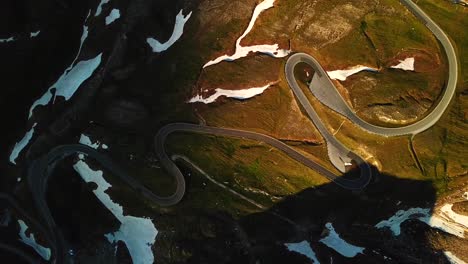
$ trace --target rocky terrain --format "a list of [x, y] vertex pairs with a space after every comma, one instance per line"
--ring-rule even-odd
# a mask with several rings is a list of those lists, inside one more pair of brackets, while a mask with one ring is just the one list
[[[289, 53], [306, 52], [316, 57], [328, 72], [364, 67], [369, 69], [333, 81], [354, 111], [368, 122], [384, 126], [399, 126], [412, 123], [424, 117], [437, 102], [447, 79], [447, 65], [444, 53], [430, 31], [397, 1], [383, 0], [295, 0], [237, 1], [215, 0], [183, 1], [124, 0], [50, 1], [21, 1], [7, 0], [0, 10], [0, 52], [4, 64], [0, 114], [4, 123], [0, 146], [4, 151], [0, 161], [0, 189], [18, 200], [18, 208], [0, 196], [0, 254], [9, 263], [20, 263], [20, 259], [1, 245], [11, 245], [42, 261], [47, 261], [47, 237], [33, 220], [39, 215], [32, 202], [25, 175], [30, 162], [61, 144], [87, 144], [110, 156], [157, 194], [170, 194], [174, 185], [154, 155], [153, 136], [163, 125], [174, 122], [187, 122], [242, 129], [268, 134], [289, 144], [325, 167], [332, 169], [323, 140], [296, 100], [285, 79], [283, 66]], [[258, 142], [181, 133], [169, 137], [168, 147], [170, 154], [185, 155], [205, 173], [179, 161], [187, 181], [187, 194], [179, 205], [165, 208], [150, 203], [104, 169], [98, 178], [99, 165], [87, 160], [95, 178], [85, 178], [77, 167], [84, 158], [74, 157], [57, 164], [47, 194], [47, 200], [57, 222], [72, 249], [69, 253], [77, 263], [265, 263], [461, 263], [468, 262], [467, 224], [468, 206], [467, 163], [468, 71], [466, 43], [467, 8], [442, 0], [421, 0], [417, 3], [447, 32], [459, 52], [461, 75], [456, 95], [447, 112], [437, 125], [416, 137], [383, 138], [365, 133], [308, 94], [327, 126], [341, 141], [361, 155], [380, 172], [363, 192], [346, 191], [278, 151]], [[124, 233], [122, 227], [127, 219], [148, 225], [145, 229]], [[297, 69], [296, 76], [305, 88], [313, 70], [305, 67]], [[133, 232], [146, 235], [156, 233], [147, 244], [132, 238]], [[232, 96], [221, 96], [209, 103], [200, 102], [220, 91]], [[123, 212], [120, 216], [103, 201], [107, 197]], [[22, 238], [20, 220], [24, 220], [29, 227]], [[212, 62], [222, 56], [240, 57], [229, 61]], [[94, 61], [96, 67], [86, 75]], [[103, 184], [108, 187], [98, 196]], [[400, 65], [409, 58], [414, 62]], [[41, 97], [51, 100], [41, 104]]]

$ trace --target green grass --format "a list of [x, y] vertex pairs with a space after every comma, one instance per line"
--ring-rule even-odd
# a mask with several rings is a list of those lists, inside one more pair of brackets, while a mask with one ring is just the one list
[[346, 36], [336, 43], [327, 46], [321, 49], [320, 53], [325, 55], [324, 57], [325, 63], [333, 65], [333, 69], [339, 69], [342, 67], [352, 66], [361, 64], [376, 67], [378, 67], [379, 63], [376, 52], [371, 43], [367, 38], [363, 29], [367, 27], [367, 23], [363, 20], [359, 29], [354, 29], [352, 33]]
[[468, 25], [468, 9], [464, 7], [450, 3], [449, 1], [437, 0], [419, 0], [418, 5], [446, 32], [453, 41], [460, 59], [461, 64], [462, 80], [463, 87], [467, 87], [468, 77], [468, 48], [468, 35], [466, 30]]
[[[201, 136], [182, 134], [171, 139], [170, 148], [171, 152], [185, 154], [211, 175], [222, 181], [226, 181], [233, 185], [240, 193], [244, 191], [237, 184], [255, 187], [279, 195], [286, 195], [296, 192], [305, 187], [319, 185], [326, 182], [319, 176], [292, 161], [286, 156], [256, 143], [206, 136]], [[322, 56], [336, 61], [336, 65], [345, 64], [378, 64], [393, 57], [402, 49], [424, 49], [436, 54], [439, 50], [437, 44], [429, 31], [413, 17], [403, 13], [397, 17], [384, 15], [377, 10], [356, 21], [356, 29], [343, 39], [321, 50]], [[155, 108], [167, 123], [173, 120], [194, 120], [191, 107], [182, 103], [190, 93], [198, 77], [201, 67], [212, 52], [220, 52], [234, 45], [235, 38], [241, 34], [246, 25], [245, 20], [233, 20], [226, 25], [220, 26], [206, 34], [202, 39], [188, 39], [170, 51], [177, 65], [177, 79], [166, 73], [168, 67], [162, 72], [157, 72], [163, 79], [158, 85], [163, 87]], [[271, 88], [259, 97], [245, 102], [231, 101], [201, 107], [201, 112], [209, 125], [235, 127], [273, 134], [279, 128], [287, 125], [290, 121], [286, 118], [291, 111], [291, 94], [284, 82]], [[422, 7], [437, 21], [456, 43], [460, 55], [464, 81], [467, 77], [467, 49], [461, 49], [468, 46], [467, 37], [464, 30], [467, 24], [466, 11], [461, 11], [454, 6], [443, 1], [420, 0], [418, 4]], [[409, 154], [405, 156], [406, 142], [400, 139], [390, 140], [383, 145], [371, 142], [379, 139], [361, 140], [365, 135], [347, 135], [349, 144], [358, 146], [364, 142], [384, 165], [387, 171], [399, 177], [422, 179], [412, 164]], [[423, 92], [432, 89], [427, 78], [421, 74], [407, 74], [389, 71], [376, 76], [379, 82], [377, 88], [383, 99], [395, 96], [404, 91], [415, 87]], [[447, 146], [442, 152], [442, 159], [453, 159], [447, 164], [449, 174], [454, 162], [457, 168], [466, 168], [460, 157], [460, 145], [467, 136], [459, 119], [464, 116], [458, 100], [451, 111], [449, 121], [443, 121], [445, 126], [452, 127], [445, 142]], [[285, 19], [297, 14], [301, 1], [290, 1], [282, 2], [261, 16], [258, 26], [252, 33], [252, 39], [264, 39], [262, 27], [273, 24], [278, 19]], [[257, 71], [248, 72], [250, 68], [245, 65], [246, 60], [232, 65], [238, 67], [229, 73], [237, 79], [249, 80], [252, 76], [263, 76]], [[222, 66], [214, 75], [213, 82], [232, 84], [232, 80], [226, 79], [226, 71]], [[272, 62], [265, 62], [266, 66], [264, 72], [283, 73], [282, 65]], [[382, 1], [384, 7], [395, 7], [397, 11], [404, 10], [397, 1]], [[327, 120], [331, 123], [340, 123], [340, 119], [332, 114]], [[440, 171], [442, 161], [426, 165]], [[149, 171], [143, 173], [148, 181], [154, 172]], [[265, 199], [251, 193], [243, 193], [255, 199]], [[329, 9], [331, 4], [321, 4], [319, 8]], [[323, 162], [328, 162], [325, 155], [318, 155]], [[424, 152], [425, 148], [418, 144], [416, 149]], [[369, 101], [369, 94], [362, 94], [362, 98]], [[400, 100], [401, 107], [408, 107], [406, 103]], [[389, 155], [390, 150], [395, 150], [396, 156]], [[430, 142], [433, 138], [429, 137], [421, 142]], [[196, 26], [186, 32], [196, 32]], [[354, 134], [355, 128], [349, 130], [349, 134]], [[431, 163], [430, 158], [425, 158], [421, 158]], [[431, 158], [432, 151], [426, 155]], [[274, 162], [283, 164], [273, 166]], [[372, 44], [379, 50], [374, 51]], [[345, 124], [344, 133], [348, 133]], [[400, 160], [399, 164], [392, 159]], [[371, 39], [366, 38], [365, 32]]]
[[419, 73], [405, 72], [400, 71], [396, 70], [388, 70], [374, 76], [378, 82], [375, 93], [378, 93], [382, 95], [382, 97], [397, 96], [410, 90], [428, 91], [430, 88], [437, 89], [432, 87], [431, 88], [428, 78], [426, 74]]
[[219, 27], [209, 31], [203, 38], [203, 42], [209, 44], [206, 48], [208, 52], [208, 48], [210, 52], [219, 52], [223, 53], [227, 47], [234, 47], [235, 43], [231, 40], [238, 37], [242, 34], [244, 26], [246, 27], [245, 21], [241, 19], [233, 19], [221, 27]]
[[[169, 143], [169, 152], [186, 155], [201, 168], [218, 181], [221, 182], [226, 182], [235, 190], [251, 198], [267, 201], [264, 196], [246, 191], [243, 187], [253, 187], [267, 192], [276, 196], [290, 195], [306, 188], [316, 186], [328, 181], [313, 171], [299, 164], [280, 152], [271, 148], [272, 147], [257, 142], [219, 137], [190, 134], [179, 134], [171, 136]], [[233, 153], [226, 153], [223, 149], [225, 144], [232, 145], [237, 150]]]
[[460, 62], [461, 73], [457, 90], [452, 103], [444, 115], [435, 127], [416, 137], [415, 142], [421, 153], [421, 158], [427, 169], [429, 176], [438, 178], [435, 182], [436, 186], [441, 189], [441, 192], [446, 191], [446, 182], [450, 181], [455, 177], [466, 174], [468, 170], [468, 165], [466, 159], [468, 152], [466, 145], [468, 138], [468, 125], [466, 121], [466, 115], [468, 107], [468, 99], [460, 93], [468, 88], [468, 48], [468, 34], [465, 33], [468, 26], [468, 9], [451, 3], [449, 1], [435, 0], [419, 0], [418, 4], [447, 34], [452, 40], [458, 54]]
[[[230, 192], [216, 185], [207, 179], [202, 175], [196, 171], [191, 170], [191, 175], [188, 181], [188, 186], [186, 194], [182, 202], [178, 204], [176, 210], [182, 212], [186, 210], [190, 210], [195, 211], [199, 210], [210, 211], [224, 211], [230, 213], [232, 216], [237, 217], [258, 211], [259, 209], [248, 202], [236, 196]], [[178, 166], [182, 166], [179, 162]]]
[[394, 57], [403, 50], [416, 49], [430, 50], [437, 51], [437, 45], [432, 34], [423, 24], [411, 17], [381, 16], [372, 12], [371, 14], [367, 15], [364, 21], [367, 25], [366, 32], [374, 45], [381, 60]]

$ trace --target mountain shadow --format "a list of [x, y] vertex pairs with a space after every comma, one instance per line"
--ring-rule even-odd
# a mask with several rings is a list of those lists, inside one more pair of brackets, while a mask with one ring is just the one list
[[[306, 188], [298, 193], [284, 198], [266, 210], [236, 219], [228, 213], [215, 210], [169, 211], [162, 216], [161, 212], [147, 216], [155, 219], [155, 224], [172, 219], [176, 223], [170, 232], [159, 228], [160, 234], [154, 247], [155, 259], [160, 263], [310, 263], [314, 263], [312, 259], [302, 254], [289, 250], [286, 244], [297, 244], [308, 245], [310, 251], [320, 263], [448, 263], [443, 253], [433, 242], [434, 236], [450, 236], [434, 229], [415, 218], [423, 215], [416, 215], [401, 224], [401, 233], [396, 237], [389, 228], [375, 228], [376, 224], [393, 216], [398, 211], [416, 207], [432, 209], [436, 201], [436, 192], [431, 182], [403, 179], [389, 175], [375, 173], [371, 183], [363, 191], [350, 191], [338, 186], [333, 182], [313, 188]], [[50, 186], [49, 199], [53, 215], [69, 242], [78, 250], [85, 250], [90, 257], [97, 248], [110, 252], [114, 251], [101, 235], [115, 229], [115, 220], [90, 191], [95, 188], [82, 183], [78, 177], [60, 177], [68, 163], [61, 164]], [[18, 234], [6, 227], [0, 229], [3, 238], [0, 242], [0, 255], [11, 258], [16, 255], [21, 254], [28, 257], [37, 255], [32, 249], [18, 241]], [[363, 250], [351, 257], [341, 254], [320, 241], [330, 234], [331, 225], [342, 240]], [[34, 210], [26, 212], [7, 202], [0, 208], [11, 208], [10, 213], [3, 209], [1, 219], [7, 219], [9, 214], [18, 217], [34, 218], [26, 215]], [[132, 263], [123, 244], [118, 246], [118, 256], [112, 255], [108, 263]], [[176, 247], [179, 251], [185, 253], [183, 257], [173, 255], [171, 247]], [[44, 237], [34, 223], [32, 230], [39, 238]], [[192, 188], [190, 182], [193, 178], [187, 176], [187, 187]], [[11, 245], [14, 250], [9, 250], [1, 245]], [[81, 241], [87, 241], [81, 249]], [[184, 169], [185, 174], [189, 174], [190, 170]]]
[[[226, 230], [222, 233], [231, 235], [214, 238], [186, 241], [187, 248], [193, 255], [186, 263], [314, 263], [311, 259], [302, 254], [288, 250], [285, 244], [307, 241], [320, 263], [448, 263], [442, 251], [435, 248], [430, 237], [438, 232], [415, 218], [423, 215], [415, 215], [401, 224], [401, 234], [395, 237], [389, 228], [375, 228], [376, 224], [393, 216], [397, 211], [416, 207], [432, 209], [436, 200], [436, 192], [431, 182], [402, 179], [391, 175], [379, 174], [363, 191], [355, 192], [346, 190], [333, 183], [326, 184], [315, 188], [308, 188], [294, 195], [289, 196], [265, 211], [245, 216], [237, 221], [224, 215], [216, 217], [225, 225]], [[342, 239], [351, 244], [365, 249], [354, 257], [346, 257], [319, 241], [330, 233], [327, 228], [330, 224]]]

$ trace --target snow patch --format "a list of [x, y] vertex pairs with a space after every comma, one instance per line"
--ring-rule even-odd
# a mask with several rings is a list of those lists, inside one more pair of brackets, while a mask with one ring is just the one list
[[34, 124], [32, 127], [19, 142], [16, 143], [10, 155], [9, 160], [11, 163], [16, 164], [16, 160], [19, 155], [22, 151], [27, 145], [30, 141], [31, 140], [34, 133], [34, 129], [37, 124], [38, 123], [34, 123]]
[[19, 240], [21, 241], [25, 244], [33, 248], [44, 260], [49, 261], [51, 256], [51, 252], [50, 248], [47, 248], [40, 245], [36, 242], [35, 237], [33, 233], [30, 233], [28, 237], [26, 234], [26, 230], [27, 232], [28, 227], [26, 224], [23, 220], [18, 220], [18, 223], [20, 227], [19, 235], [21, 239]]
[[77, 54], [74, 59], [70, 66], [65, 70], [65, 72], [71, 70], [71, 69], [81, 53], [82, 47], [89, 34], [89, 28], [86, 24], [88, 19], [89, 19], [91, 12], [90, 10], [84, 22], [83, 26], [83, 30], [82, 35], [80, 39], [80, 43], [79, 48]]
[[112, 9], [112, 10], [108, 16], [107, 16], [105, 20], [105, 24], [108, 25], [112, 23], [116, 20], [120, 18], [120, 11], [117, 9]]
[[89, 78], [101, 63], [102, 53], [93, 58], [85, 61], [81, 61], [68, 71], [65, 71], [63, 75], [53, 84], [43, 96], [34, 102], [30, 109], [29, 116], [30, 119], [35, 108], [40, 105], [47, 105], [52, 99], [53, 88], [55, 91], [55, 96], [61, 96], [68, 100], [71, 98], [81, 85], [81, 84]]
[[46, 92], [43, 96], [34, 102], [30, 109], [28, 118], [31, 118], [34, 110], [38, 105], [45, 105], [49, 103], [52, 99], [52, 89], [56, 89], [54, 100], [57, 95], [65, 97], [65, 100], [68, 100], [76, 91], [83, 82], [88, 79], [99, 65], [101, 61], [102, 53], [92, 59], [86, 61], [82, 61], [73, 66], [77, 60], [81, 52], [84, 43], [88, 36], [88, 27], [85, 25], [90, 15], [89, 11], [83, 26], [83, 32], [80, 41], [80, 45], [77, 54], [75, 58], [71, 64], [64, 72], [59, 78]]
[[15, 41], [15, 38], [14, 37], [10, 37], [5, 39], [0, 39], [0, 43], [4, 43], [11, 42]]
[[460, 259], [451, 252], [449, 251], [445, 251], [444, 253], [448, 261], [452, 264], [466, 264], [466, 262], [464, 262], [464, 261]]
[[434, 228], [436, 228], [445, 232], [459, 237], [464, 238], [464, 236], [465, 228], [464, 228], [460, 226], [456, 223], [451, 222], [450, 220], [445, 217], [441, 217], [435, 215], [431, 216], [428, 216], [417, 219]]
[[[401, 224], [409, 219], [415, 219], [420, 221], [434, 228], [440, 229], [445, 232], [459, 237], [464, 238], [464, 232], [466, 225], [464, 228], [463, 225], [464, 221], [463, 216], [457, 214], [451, 210], [451, 205], [449, 204], [442, 207], [440, 216], [436, 215], [430, 215], [430, 208], [411, 208], [407, 210], [400, 210], [396, 212], [396, 214], [387, 220], [383, 220], [374, 226], [380, 229], [385, 227], [390, 229], [395, 236], [400, 235], [401, 231]], [[458, 223], [456, 222], [457, 220], [462, 222]]]
[[320, 263], [311, 247], [310, 243], [306, 241], [301, 241], [303, 242], [295, 243], [285, 243], [285, 245], [288, 249], [290, 251], [296, 252], [303, 255], [307, 257], [315, 264], [320, 264]]
[[189, 19], [191, 16], [192, 12], [191, 12], [186, 16], [183, 15], [183, 10], [180, 10], [180, 11], [176, 17], [174, 29], [172, 34], [168, 41], [164, 43], [162, 43], [157, 40], [153, 38], [147, 38], [147, 42], [151, 47], [154, 53], [155, 52], [161, 52], [166, 50], [170, 47], [182, 36], [184, 27], [186, 23]]
[[289, 50], [280, 49], [278, 44], [268, 45], [257, 45], [244, 47], [240, 45], [241, 42], [245, 37], [252, 29], [259, 15], [264, 11], [273, 7], [275, 0], [265, 0], [257, 5], [254, 10], [251, 20], [247, 28], [241, 36], [237, 39], [236, 44], [235, 52], [232, 56], [224, 55], [219, 57], [206, 63], [203, 67], [204, 68], [220, 63], [222, 61], [234, 61], [240, 58], [246, 57], [250, 53], [257, 53], [257, 52], [269, 55], [270, 57], [280, 58], [288, 56], [291, 51]]
[[84, 134], [81, 134], [79, 141], [80, 144], [86, 145], [92, 148], [97, 149], [100, 147], [103, 149], [108, 149], [108, 147], [107, 145], [102, 143], [98, 140], [95, 140], [94, 144], [90, 137]]
[[377, 69], [361, 65], [358, 65], [351, 68], [345, 70], [341, 70], [327, 71], [328, 76], [329, 74], [330, 79], [344, 81], [350, 76], [360, 72], [363, 71], [378, 72], [378, 70]]
[[58, 89], [55, 96], [64, 96], [65, 100], [69, 100], [84, 81], [88, 79], [100, 64], [101, 63], [102, 53], [93, 58], [85, 61], [81, 61], [74, 66], [71, 71], [62, 78], [59, 79], [54, 88]]
[[410, 57], [403, 60], [400, 60], [400, 63], [394, 66], [391, 66], [391, 68], [398, 69], [400, 69], [408, 71], [414, 71], [414, 67], [415, 59], [414, 57]]
[[86, 145], [92, 148], [97, 149], [100, 145], [98, 141], [97, 141], [94, 143], [93, 144], [91, 140], [87, 135], [81, 134], [79, 142], [81, 144]]
[[219, 88], [215, 88], [215, 93], [207, 98], [203, 98], [203, 96], [201, 95], [197, 95], [191, 99], [190, 98], [189, 103], [193, 103], [200, 102], [206, 104], [212, 103], [217, 100], [220, 96], [224, 96], [235, 99], [242, 100], [248, 99], [257, 95], [261, 94], [273, 84], [267, 84], [266, 86], [260, 87], [251, 88], [238, 90], [227, 90]]
[[94, 16], [96, 17], [100, 15], [101, 14], [103, 5], [108, 3], [111, 1], [109, 0], [101, 0], [101, 1], [98, 6], [97, 8]]
[[40, 33], [42, 31], [39, 30], [35, 32], [31, 32], [30, 35], [31, 38], [37, 37]]
[[329, 231], [329, 233], [327, 237], [321, 239], [320, 242], [333, 249], [340, 254], [346, 257], [351, 258], [355, 256], [360, 253], [362, 254], [365, 248], [363, 247], [358, 247], [351, 244], [350, 244], [341, 238], [336, 232], [331, 223], [327, 223], [325, 226]]
[[80, 175], [86, 183], [93, 182], [98, 186], [93, 192], [105, 207], [109, 209], [112, 214], [116, 217], [121, 224], [119, 230], [105, 235], [110, 243], [114, 243], [118, 241], [125, 243], [132, 259], [133, 263], [146, 264], [152, 264], [154, 261], [154, 256], [152, 250], [152, 246], [155, 242], [158, 231], [150, 218], [136, 217], [124, 214], [122, 206], [114, 202], [111, 198], [105, 191], [112, 187], [103, 177], [103, 172], [99, 170], [96, 171], [92, 170], [84, 160], [84, 154], [79, 155], [80, 160], [75, 163], [73, 167]]
[[[13, 36], [10, 36], [12, 37], [1, 39], [0, 38], [0, 43], [4, 43], [13, 42], [17, 40], [18, 39]], [[39, 35], [41, 31], [39, 30], [35, 32], [30, 32], [30, 38], [34, 38], [38, 36]]]
[[440, 208], [440, 213], [441, 217], [445, 218], [465, 227], [466, 228], [468, 228], [468, 216], [465, 216], [457, 213], [452, 210], [453, 204], [446, 204]]

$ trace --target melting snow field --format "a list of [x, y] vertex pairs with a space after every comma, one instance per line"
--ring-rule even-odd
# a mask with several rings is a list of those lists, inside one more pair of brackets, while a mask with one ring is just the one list
[[360, 253], [364, 253], [363, 252], [365, 248], [361, 247], [353, 246], [355, 245], [350, 244], [341, 238], [336, 232], [331, 223], [327, 223], [325, 226], [329, 231], [329, 233], [327, 237], [321, 239], [320, 242], [333, 249], [340, 254], [346, 257], [350, 258], [355, 256]]
[[330, 79], [344, 81], [350, 76], [360, 72], [363, 71], [378, 72], [378, 70], [370, 67], [359, 65], [358, 65], [346, 70], [339, 70], [331, 71], [327, 71], [328, 76], [329, 74]]
[[21, 239], [19, 240], [21, 241], [27, 245], [33, 248], [44, 260], [49, 261], [51, 256], [51, 250], [48, 248], [44, 247], [40, 245], [36, 242], [34, 234], [30, 233], [28, 237], [26, 234], [26, 230], [27, 232], [28, 227], [24, 221], [22, 220], [18, 220], [18, 223], [20, 227], [19, 235]]
[[24, 148], [25, 148], [32, 138], [32, 137], [34, 133], [34, 129], [37, 124], [38, 123], [34, 123], [34, 124], [32, 127], [19, 142], [16, 143], [10, 155], [9, 160], [11, 163], [16, 164], [16, 160], [19, 155]]
[[[1, 39], [0, 38], [0, 43], [5, 43], [12, 42], [17, 40], [14, 36], [10, 36], [12, 37]], [[38, 36], [39, 35], [41, 31], [39, 30], [35, 32], [30, 32], [30, 38], [34, 38]]]
[[105, 144], [104, 144], [97, 140], [93, 143], [89, 136], [82, 134], [81, 134], [79, 142], [81, 144], [86, 145], [92, 148], [97, 149], [100, 147], [103, 149], [108, 149], [108, 146]]
[[245, 37], [252, 29], [259, 15], [264, 11], [268, 9], [273, 7], [275, 0], [265, 0], [257, 5], [254, 11], [253, 15], [249, 24], [247, 28], [243, 34], [237, 39], [236, 44], [235, 52], [232, 56], [224, 55], [206, 63], [203, 67], [206, 68], [206, 67], [220, 63], [222, 61], [233, 61], [245, 57], [250, 53], [254, 53], [258, 52], [263, 53], [276, 58], [280, 58], [288, 56], [290, 52], [290, 50], [279, 49], [278, 44], [270, 45], [256, 45], [252, 46], [244, 47], [240, 45], [241, 42]]
[[166, 50], [174, 44], [183, 34], [183, 30], [186, 23], [189, 19], [191, 16], [192, 12], [191, 12], [186, 16], [183, 15], [183, 10], [180, 10], [180, 11], [176, 17], [174, 29], [172, 34], [168, 41], [164, 43], [162, 43], [157, 40], [153, 38], [147, 38], [147, 42], [152, 48], [153, 52], [161, 52]]
[[465, 227], [466, 228], [468, 228], [468, 216], [463, 216], [465, 215], [458, 214], [452, 210], [453, 204], [444, 204], [446, 205], [442, 206], [440, 210], [441, 214], [442, 217], [447, 218], [453, 221], [454, 222], [459, 224]]
[[354, 257], [358, 254], [364, 252], [365, 248], [352, 245], [342, 239], [336, 232], [331, 223], [324, 224], [326, 225], [324, 226], [328, 229], [329, 233], [325, 238], [320, 239], [320, 243], [321, 242], [330, 248], [334, 249], [335, 251], [348, 258], [350, 258]]
[[87, 163], [84, 160], [84, 155], [79, 155], [80, 159], [73, 167], [80, 175], [86, 183], [93, 182], [98, 186], [93, 192], [105, 207], [109, 209], [112, 214], [116, 217], [121, 224], [119, 230], [113, 233], [106, 234], [105, 236], [111, 244], [120, 241], [125, 243], [132, 259], [133, 263], [146, 264], [152, 264], [154, 261], [154, 256], [152, 250], [152, 246], [155, 242], [155, 239], [158, 232], [151, 219], [124, 215], [123, 208], [122, 206], [114, 202], [111, 198], [105, 191], [112, 187], [103, 177], [103, 172], [99, 170], [95, 171], [89, 167]]
[[5, 39], [0, 39], [0, 43], [5, 43], [15, 41], [15, 38], [14, 37], [10, 37]]
[[466, 221], [468, 217], [457, 214], [452, 211], [452, 204], [446, 204], [441, 209], [440, 215], [430, 215], [430, 208], [411, 208], [405, 211], [401, 210], [397, 211], [396, 214], [387, 220], [383, 220], [374, 226], [380, 228], [388, 227], [393, 233], [396, 236], [400, 235], [401, 231], [401, 224], [409, 219], [416, 219], [434, 228], [436, 228], [453, 235], [464, 238], [464, 232], [468, 225]]
[[37, 37], [40, 33], [42, 31], [39, 30], [35, 32], [31, 32], [30, 35], [31, 38]]
[[464, 262], [464, 261], [460, 259], [451, 252], [449, 251], [445, 251], [444, 253], [448, 261], [452, 264], [466, 264], [466, 262]]
[[30, 119], [35, 108], [40, 105], [47, 105], [52, 99], [53, 92], [52, 89], [55, 89], [55, 96], [61, 96], [65, 98], [65, 100], [69, 100], [78, 89], [82, 83], [90, 77], [100, 64], [101, 62], [102, 53], [93, 58], [85, 61], [81, 61], [71, 68], [66, 70], [62, 76], [53, 84], [43, 96], [34, 102], [30, 109], [29, 116]]
[[215, 93], [207, 98], [203, 98], [201, 95], [197, 95], [191, 99], [190, 98], [189, 103], [194, 103], [199, 102], [207, 104], [214, 102], [221, 96], [225, 96], [231, 98], [242, 100], [248, 99], [257, 95], [261, 94], [273, 84], [267, 84], [266, 86], [260, 87], [251, 88], [239, 90], [227, 90], [219, 88], [215, 89]]
[[116, 20], [120, 18], [120, 11], [117, 9], [112, 9], [112, 10], [108, 16], [107, 16], [105, 20], [105, 24], [108, 25], [112, 23]]
[[83, 25], [83, 32], [80, 41], [80, 45], [76, 56], [74, 60], [68, 68], [64, 72], [59, 78], [46, 92], [43, 96], [34, 102], [30, 109], [29, 114], [30, 119], [35, 108], [39, 105], [45, 105], [49, 103], [52, 99], [52, 90], [55, 89], [55, 96], [63, 96], [66, 100], [70, 99], [84, 81], [88, 79], [100, 64], [101, 62], [102, 53], [98, 55], [94, 58], [85, 61], [81, 61], [75, 65], [74, 65], [78, 58], [81, 52], [83, 44], [88, 36], [88, 27], [86, 26], [86, 22], [89, 17], [90, 11]]
[[301, 241], [303, 242], [295, 243], [285, 243], [285, 245], [288, 249], [290, 251], [296, 252], [303, 255], [307, 257], [315, 264], [320, 264], [320, 263], [316, 256], [314, 251], [312, 249], [310, 244], [306, 241]]
[[391, 68], [398, 69], [400, 69], [408, 71], [414, 71], [414, 68], [415, 58], [411, 57], [409, 58], [404, 59], [406, 60], [400, 60], [400, 63], [394, 66], [391, 66]]
[[76, 62], [81, 52], [82, 48], [83, 45], [89, 34], [89, 27], [87, 26], [86, 25], [88, 19], [91, 11], [89, 11], [84, 23], [83, 28], [82, 37], [81, 35], [80, 41], [80, 45], [76, 56], [72, 63], [67, 69], [66, 71], [71, 69], [73, 64]]
[[101, 14], [103, 5], [108, 3], [111, 1], [109, 0], [101, 0], [96, 10], [96, 12], [94, 16], [99, 16]]

